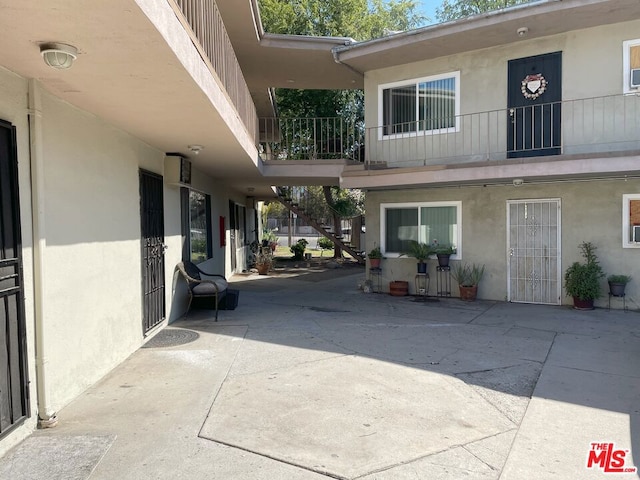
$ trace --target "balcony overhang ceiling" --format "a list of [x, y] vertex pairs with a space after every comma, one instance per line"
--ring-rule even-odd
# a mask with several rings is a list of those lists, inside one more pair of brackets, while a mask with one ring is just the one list
[[289, 35], [277, 35], [264, 32], [260, 19], [256, 0], [215, 0], [224, 19], [226, 29], [235, 51], [258, 111], [258, 116], [267, 117], [274, 114], [268, 91], [272, 88], [317, 89], [362, 89], [364, 75], [347, 66], [336, 62], [332, 53], [333, 48], [352, 43], [352, 39], [344, 37], [320, 37]]
[[[393, 35], [388, 37], [336, 48], [337, 59], [341, 62], [363, 72], [446, 56], [523, 41], [527, 41], [580, 29], [615, 23], [635, 20], [640, 18], [640, 0], [548, 0], [521, 5], [458, 20]], [[528, 30], [522, 35], [518, 35], [518, 30], [524, 27]]]

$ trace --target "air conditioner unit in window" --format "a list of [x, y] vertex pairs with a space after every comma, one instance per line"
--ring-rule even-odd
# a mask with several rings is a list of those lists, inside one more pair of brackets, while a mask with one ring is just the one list
[[165, 157], [164, 179], [167, 184], [180, 187], [189, 187], [191, 184], [191, 162], [187, 159], [178, 155], [168, 154]]
[[639, 88], [640, 86], [640, 68], [636, 68], [631, 70], [630, 87], [633, 88]]
[[640, 225], [637, 225], [633, 226], [633, 232], [632, 236], [633, 242], [638, 243], [640, 243]]

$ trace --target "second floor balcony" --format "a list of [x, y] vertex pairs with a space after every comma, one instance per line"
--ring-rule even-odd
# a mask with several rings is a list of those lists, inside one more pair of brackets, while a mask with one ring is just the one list
[[640, 95], [616, 95], [562, 101], [514, 108], [505, 108], [488, 111], [380, 126], [366, 126], [362, 123], [336, 118], [276, 119], [260, 119], [259, 123], [262, 160], [306, 160], [343, 159], [364, 164], [365, 168], [422, 167], [479, 162], [497, 162], [526, 157], [560, 156], [564, 158], [636, 154], [640, 149]]

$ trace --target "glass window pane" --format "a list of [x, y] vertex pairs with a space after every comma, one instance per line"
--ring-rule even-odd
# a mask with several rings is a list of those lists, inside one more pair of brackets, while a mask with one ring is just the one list
[[436, 243], [440, 245], [452, 245], [456, 246], [458, 244], [457, 233], [457, 208], [454, 206], [444, 206], [440, 207], [421, 207], [420, 230], [421, 235], [420, 242], [432, 244]]
[[207, 235], [209, 219], [206, 214], [206, 196], [199, 192], [191, 190], [189, 198], [190, 216], [190, 233], [191, 255], [191, 261], [195, 263], [199, 263], [207, 259]]
[[416, 130], [416, 85], [412, 84], [383, 90], [383, 108], [384, 130], [385, 135], [401, 133], [412, 132]]
[[455, 77], [419, 83], [418, 87], [419, 95], [419, 119], [420, 129], [425, 131], [455, 127], [455, 102], [456, 84]]
[[401, 253], [409, 250], [409, 242], [412, 240], [418, 241], [418, 209], [414, 207], [412, 208], [390, 208], [386, 209], [386, 227], [385, 252]]

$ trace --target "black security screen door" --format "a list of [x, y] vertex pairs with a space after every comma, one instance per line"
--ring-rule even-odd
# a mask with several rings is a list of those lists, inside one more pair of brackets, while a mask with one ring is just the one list
[[140, 175], [141, 240], [142, 252], [142, 282], [143, 304], [143, 329], [145, 333], [164, 320], [165, 314], [164, 249], [163, 181], [161, 176], [141, 170]]
[[14, 128], [8, 123], [0, 120], [0, 437], [5, 435], [29, 416], [25, 321], [19, 205], [16, 144]]
[[508, 63], [508, 109], [507, 130], [508, 158], [554, 155], [560, 154], [561, 140], [561, 124], [562, 74], [561, 70], [562, 52], [548, 54], [512, 60]]

